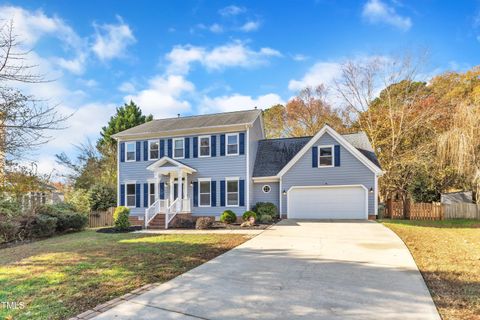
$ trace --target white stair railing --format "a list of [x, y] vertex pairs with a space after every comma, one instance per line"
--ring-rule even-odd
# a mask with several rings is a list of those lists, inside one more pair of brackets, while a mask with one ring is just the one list
[[145, 210], [145, 220], [144, 218], [145, 226], [146, 229], [150, 222], [154, 219], [157, 214], [162, 213], [166, 213], [168, 209], [168, 200], [157, 199], [151, 206], [146, 209]]
[[180, 200], [182, 199], [178, 198], [174, 200], [168, 208], [167, 211], [165, 215], [165, 229], [168, 229], [168, 226], [170, 222], [181, 209], [182, 208], [179, 208], [180, 210], [177, 211], [177, 203], [181, 203]]

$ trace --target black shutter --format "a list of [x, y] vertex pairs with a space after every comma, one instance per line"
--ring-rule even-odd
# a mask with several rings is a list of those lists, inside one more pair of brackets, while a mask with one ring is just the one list
[[312, 167], [318, 167], [318, 147], [314, 146], [316, 147], [312, 147]]
[[211, 147], [210, 145], [211, 151], [211, 156], [214, 157], [216, 156], [216, 135], [212, 135], [211, 138]]
[[136, 144], [136, 161], [141, 161], [141, 141], [137, 141]]
[[197, 158], [198, 156], [198, 137], [193, 137], [193, 158]]
[[198, 182], [196, 181], [194, 182], [193, 183], [193, 205], [194, 207], [198, 207]]
[[172, 139], [168, 139], [167, 143], [168, 149], [168, 157], [172, 158], [173, 151], [172, 148]]
[[239, 180], [239, 206], [245, 206], [245, 180]]
[[121, 206], [125, 206], [125, 184], [121, 184], [120, 187], [120, 204]]
[[120, 162], [125, 162], [125, 144], [126, 143], [122, 142], [120, 144]]
[[239, 153], [240, 155], [244, 155], [245, 153], [245, 133], [239, 133]]
[[140, 184], [136, 184], [136, 188], [135, 192], [136, 198], [136, 207], [139, 208], [141, 203], [140, 198], [140, 190], [141, 186]]
[[225, 206], [225, 180], [221, 180], [220, 183], [220, 206]]
[[334, 155], [335, 167], [339, 167], [340, 165], [340, 145], [335, 145], [334, 148]]
[[211, 206], [214, 207], [216, 206], [216, 181], [211, 181]]
[[144, 161], [148, 161], [149, 160], [148, 151], [149, 153], [148, 146], [148, 141], [144, 141], [143, 143], [144, 147]]
[[164, 157], [165, 155], [165, 142], [162, 138], [160, 141], [160, 158]]
[[150, 186], [146, 183], [144, 183], [144, 188], [143, 192], [144, 196], [144, 207], [148, 208], [148, 204], [149, 192], [148, 187]]
[[190, 138], [186, 137], [188, 138], [185, 138], [185, 151], [184, 149], [185, 154], [185, 158], [190, 158]]
[[220, 136], [220, 154], [221, 156], [225, 156], [225, 135], [223, 134], [221, 135]]

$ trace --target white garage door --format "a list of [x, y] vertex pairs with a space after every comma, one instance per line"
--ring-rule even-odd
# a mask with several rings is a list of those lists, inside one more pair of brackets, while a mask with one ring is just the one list
[[288, 218], [299, 219], [367, 219], [366, 189], [360, 186], [320, 186], [316, 187], [293, 187], [288, 193]]

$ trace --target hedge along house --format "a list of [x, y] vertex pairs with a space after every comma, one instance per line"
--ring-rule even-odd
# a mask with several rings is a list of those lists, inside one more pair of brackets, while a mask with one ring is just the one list
[[262, 110], [252, 110], [155, 120], [113, 135], [119, 144], [118, 153], [118, 204], [130, 207], [132, 222], [149, 227], [167, 227], [176, 215], [199, 216], [219, 216], [225, 209], [230, 209], [240, 216], [258, 202], [273, 202], [283, 217], [302, 219], [366, 219], [377, 214], [377, 180], [382, 171], [366, 135], [362, 132], [348, 135], [341, 135], [326, 124], [314, 137], [265, 139]]

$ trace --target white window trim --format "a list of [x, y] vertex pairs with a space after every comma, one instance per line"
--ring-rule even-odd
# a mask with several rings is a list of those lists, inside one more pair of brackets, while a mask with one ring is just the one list
[[[262, 192], [267, 194], [271, 192], [271, 186], [267, 184], [265, 185], [263, 185], [262, 188]], [[267, 187], [269, 188], [269, 191], [267, 192], [264, 191], [264, 188]]]
[[150, 195], [151, 197], [150, 190], [150, 185], [153, 184], [154, 186], [154, 200], [155, 198], [156, 200], [156, 196], [158, 193], [158, 187], [156, 181], [148, 180], [147, 182], [148, 190], [147, 194], [148, 198], [148, 205], [149, 207], [154, 203], [150, 201]]
[[[158, 160], [160, 156], [160, 141], [158, 140], [149, 140], [148, 143], [148, 160], [150, 161], [154, 160]], [[156, 142], [158, 145], [158, 157], [156, 158], [151, 158], [151, 144]]]
[[[172, 158], [175, 159], [184, 159], [185, 157], [185, 140], [182, 136], [182, 138], [173, 138], [172, 143]], [[181, 157], [176, 157], [175, 154], [175, 142], [177, 141], [180, 140], [182, 141], [183, 149], [183, 156]]]
[[[205, 135], [203, 136], [199, 136], [198, 139], [198, 157], [211, 157], [212, 150], [211, 149], [211, 136], [209, 135]], [[209, 154], [207, 155], [201, 155], [201, 139], [204, 138], [208, 138], [209, 144]]]
[[[136, 208], [137, 199], [136, 198], [137, 191], [136, 188], [136, 181], [129, 181], [125, 182], [125, 206], [128, 208]], [[128, 206], [128, 194], [127, 189], [128, 191], [128, 185], [133, 185], [135, 186], [134, 199], [134, 205], [132, 206]]]
[[[335, 166], [335, 154], [334, 145], [320, 145], [318, 146], [317, 147], [318, 152], [317, 167], [320, 168], [330, 168]], [[330, 148], [332, 152], [332, 164], [327, 166], [323, 165], [322, 167], [320, 164], [320, 149], [323, 148]]]
[[[136, 143], [135, 141], [133, 142], [125, 142], [125, 162], [135, 162], [136, 160]], [[133, 144], [134, 148], [134, 156], [133, 160], [128, 160], [128, 156], [127, 158], [128, 152], [128, 145], [130, 145]]]
[[[231, 134], [226, 134], [225, 145], [225, 152], [226, 156], [235, 156], [239, 155], [239, 147], [240, 149], [239, 140], [239, 133], [229, 133]], [[228, 150], [228, 137], [230, 136], [236, 136], [237, 138], [237, 152], [235, 153], [229, 153]]]
[[[240, 194], [239, 177], [226, 177], [225, 180], [225, 206], [228, 207], [239, 207], [240, 199]], [[229, 205], [228, 202], [228, 182], [231, 181], [236, 181], [237, 183], [237, 205]]]
[[[198, 184], [198, 206], [201, 207], [211, 207], [211, 201], [212, 189], [211, 178], [199, 178], [198, 180], [197, 178]], [[210, 182], [210, 186], [209, 201], [209, 205], [202, 205], [201, 203], [201, 199], [200, 195], [201, 195], [200, 189], [201, 191], [200, 183], [203, 182]]]

